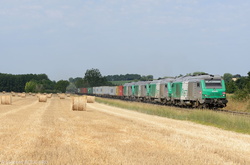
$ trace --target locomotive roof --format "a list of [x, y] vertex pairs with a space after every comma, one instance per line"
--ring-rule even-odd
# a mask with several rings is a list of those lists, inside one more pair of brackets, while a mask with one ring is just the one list
[[137, 82], [132, 82], [128, 83], [126, 83], [122, 86], [130, 86], [135, 84]]
[[138, 81], [140, 82], [136, 82], [135, 85], [145, 85], [150, 83], [150, 81]]
[[163, 81], [161, 80], [154, 80], [150, 82], [150, 84], [154, 84], [161, 83]]
[[126, 83], [122, 86], [140, 85], [153, 84], [161, 84], [170, 82], [174, 82], [191, 81], [198, 81], [206, 79], [221, 79], [223, 78], [219, 75], [200, 75], [196, 76], [185, 76], [177, 78], [168, 78], [159, 80], [147, 81], [142, 81]]
[[161, 84], [167, 83], [170, 82], [171, 82], [175, 79], [171, 78], [166, 78], [164, 79], [156, 80], [149, 82], [152, 84], [159, 84], [157, 83]]
[[162, 82], [166, 83], [174, 81], [174, 78], [164, 78], [166, 79], [162, 79]]
[[178, 78], [174, 80], [174, 82], [183, 81], [198, 81], [206, 79], [222, 79], [221, 76], [217, 75], [201, 75], [197, 76], [190, 76], [184, 77], [186, 76]]

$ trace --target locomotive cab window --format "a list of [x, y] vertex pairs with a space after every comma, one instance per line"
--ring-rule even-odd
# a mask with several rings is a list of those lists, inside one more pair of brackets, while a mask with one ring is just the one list
[[222, 88], [221, 80], [205, 80], [206, 89], [207, 88], [211, 88], [209, 89], [214, 88]]

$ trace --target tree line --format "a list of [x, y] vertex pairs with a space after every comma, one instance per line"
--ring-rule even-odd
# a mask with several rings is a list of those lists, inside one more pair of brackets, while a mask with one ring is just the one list
[[234, 75], [233, 75], [230, 73], [225, 73], [223, 76], [224, 81], [225, 79], [227, 93], [234, 93], [234, 99], [239, 100], [245, 100], [250, 98], [250, 70], [248, 73], [248, 76], [242, 76], [238, 74]]
[[14, 92], [33, 92], [37, 93], [40, 92], [44, 93], [44, 92], [48, 93], [65, 92], [67, 87], [69, 84], [69, 82], [65, 80], [61, 80], [57, 82], [53, 81], [50, 80], [46, 74], [24, 74], [16, 75], [10, 74], [0, 73], [0, 91], [4, 91], [9, 92], [13, 91]]

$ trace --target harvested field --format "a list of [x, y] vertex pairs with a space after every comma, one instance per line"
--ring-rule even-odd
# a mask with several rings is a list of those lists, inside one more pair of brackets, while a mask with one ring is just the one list
[[227, 131], [212, 127], [195, 124], [191, 122], [181, 121], [154, 116], [149, 115], [96, 103], [87, 104], [87, 111], [72, 111], [72, 98], [59, 99], [56, 97], [49, 98], [46, 103], [42, 104], [37, 101], [37, 97], [27, 95], [25, 99], [18, 97], [12, 97], [12, 105], [0, 105], [0, 160], [1, 164], [25, 164], [25, 161], [29, 161], [35, 164], [134, 164], [250, 164], [250, 136]]

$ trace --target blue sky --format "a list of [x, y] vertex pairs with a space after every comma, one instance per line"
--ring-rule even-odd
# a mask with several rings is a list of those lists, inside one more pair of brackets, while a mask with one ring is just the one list
[[98, 68], [103, 75], [137, 73], [143, 75], [154, 75], [155, 78], [167, 76], [173, 76], [200, 71], [221, 75], [228, 73], [246, 75], [250, 68], [250, 0], [145, 0], [46, 0], [0, 0], [0, 54], [1, 60], [0, 73], [22, 74], [31, 73], [46, 73], [51, 80], [67, 79], [71, 77], [83, 77], [87, 69]]

